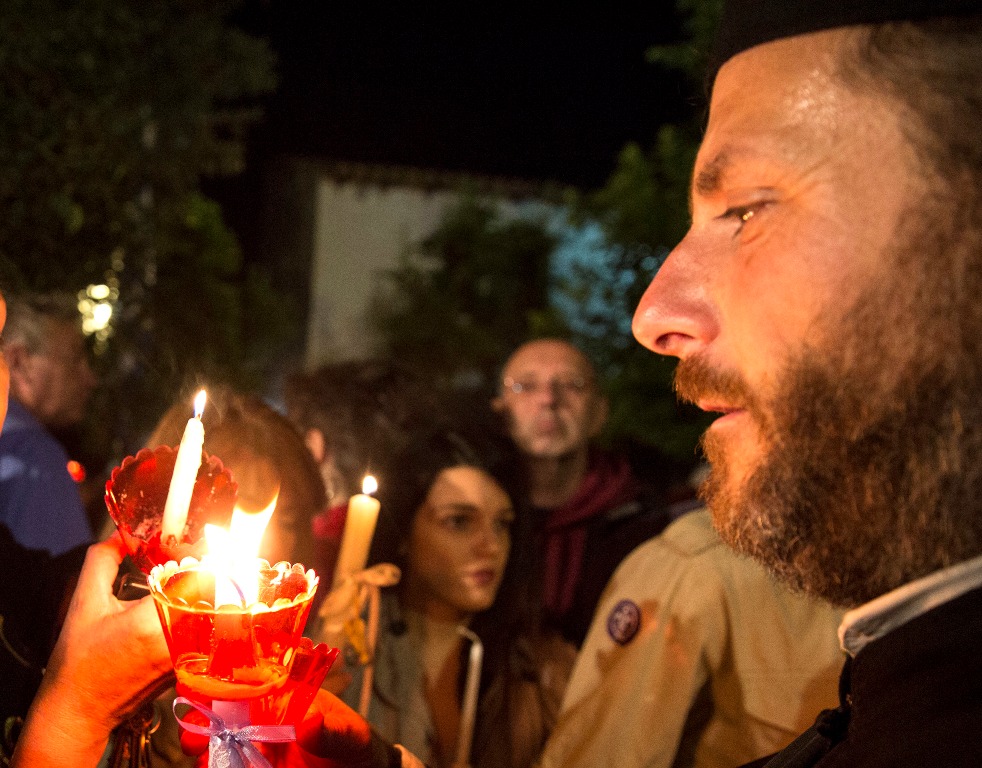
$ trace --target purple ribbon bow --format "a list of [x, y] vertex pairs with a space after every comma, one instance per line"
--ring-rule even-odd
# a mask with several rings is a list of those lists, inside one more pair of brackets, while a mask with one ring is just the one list
[[[174, 714], [180, 725], [193, 734], [209, 736], [209, 756], [211, 768], [272, 768], [271, 764], [251, 742], [287, 742], [296, 740], [294, 725], [250, 725], [240, 728], [234, 726], [229, 727], [220, 716], [208, 708], [179, 695], [173, 702]], [[203, 726], [183, 720], [177, 713], [178, 704], [187, 704], [210, 720], [210, 725]]]

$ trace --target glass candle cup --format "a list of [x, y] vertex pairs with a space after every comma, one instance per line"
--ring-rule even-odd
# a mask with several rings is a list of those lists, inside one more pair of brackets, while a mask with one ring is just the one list
[[[287, 685], [291, 668], [318, 583], [316, 572], [283, 562], [271, 566], [263, 559], [257, 558], [258, 599], [215, 606], [216, 582], [222, 579], [207, 563], [186, 557], [179, 563], [172, 561], [152, 568], [148, 579], [174, 666], [179, 688], [196, 701], [209, 706], [212, 701], [251, 701], [266, 698], [265, 709]], [[270, 721], [268, 714], [251, 722]]]

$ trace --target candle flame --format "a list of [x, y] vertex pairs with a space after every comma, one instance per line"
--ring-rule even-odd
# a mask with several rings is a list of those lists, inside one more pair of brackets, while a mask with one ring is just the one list
[[205, 389], [201, 389], [194, 398], [194, 417], [200, 419], [202, 416], [207, 397]]
[[203, 560], [215, 574], [216, 582], [215, 607], [225, 604], [234, 604], [246, 607], [258, 601], [259, 583], [259, 573], [257, 567], [258, 550], [264, 533], [277, 503], [275, 498], [265, 509], [257, 513], [248, 513], [235, 506], [229, 528], [208, 524], [203, 527], [209, 550]]
[[376, 478], [371, 475], [366, 475], [363, 480], [362, 487], [362, 492], [365, 494], [374, 494], [378, 489], [378, 484]]

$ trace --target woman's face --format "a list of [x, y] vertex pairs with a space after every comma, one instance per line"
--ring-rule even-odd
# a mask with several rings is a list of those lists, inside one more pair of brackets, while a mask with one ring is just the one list
[[506, 492], [490, 475], [475, 467], [461, 466], [443, 470], [435, 480], [426, 499], [415, 515], [410, 536], [405, 584], [407, 603], [431, 617], [453, 621], [461, 621], [492, 606], [500, 585], [510, 548], [510, 530], [514, 517], [513, 504]]

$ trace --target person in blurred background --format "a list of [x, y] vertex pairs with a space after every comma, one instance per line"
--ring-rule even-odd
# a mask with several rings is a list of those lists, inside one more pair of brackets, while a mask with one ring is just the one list
[[370, 359], [327, 364], [309, 372], [297, 372], [287, 378], [284, 393], [287, 416], [302, 435], [321, 472], [327, 496], [326, 506], [314, 518], [315, 567], [327, 585], [331, 584], [346, 519], [349, 497], [361, 492], [364, 477], [372, 473], [384, 457], [399, 449], [411, 422], [430, 418], [436, 410], [436, 404], [430, 391], [404, 367], [387, 361]]
[[54, 557], [45, 551], [28, 549], [17, 543], [4, 525], [0, 525], [0, 631], [0, 763], [9, 758], [24, 718], [41, 682], [45, 667], [61, 628], [86, 551], [83, 544]]
[[0, 521], [7, 526], [18, 543], [32, 549], [42, 549], [55, 556], [92, 541], [92, 532], [79, 490], [68, 469], [69, 455], [50, 431], [76, 425], [82, 418], [96, 379], [90, 367], [77, 304], [72, 296], [54, 293], [9, 296], [7, 322], [2, 346], [10, 372], [10, 394], [7, 420], [0, 436]]
[[[276, 497], [276, 506], [260, 547], [259, 555], [274, 563], [281, 560], [302, 563], [310, 567], [314, 559], [311, 533], [313, 516], [325, 506], [325, 494], [319, 471], [300, 435], [288, 420], [257, 396], [238, 392], [224, 385], [209, 385], [202, 420], [204, 427], [204, 451], [220, 459], [238, 485], [238, 502], [246, 512], [259, 512]], [[182, 397], [161, 418], [145, 444], [151, 448], [161, 445], [179, 446], [188, 419], [190, 398]]]
[[[480, 423], [471, 412], [467, 421], [442, 422], [408, 435], [404, 449], [389, 458], [379, 470], [380, 515], [369, 561], [393, 563], [402, 569], [399, 586], [384, 590], [368, 720], [384, 738], [401, 743], [434, 768], [455, 765], [460, 738], [469, 731], [462, 721], [462, 696], [468, 672], [469, 643], [461, 631], [475, 633], [484, 648], [471, 755], [461, 755], [462, 762], [481, 767], [520, 768], [532, 765], [552, 727], [575, 651], [555, 633], [543, 630], [534, 593], [538, 580], [524, 578], [532, 573], [530, 526], [520, 460], [503, 430]], [[353, 682], [342, 697], [353, 706], [360, 700], [362, 677], [353, 669]]]
[[[79, 577], [81, 550], [76, 547], [55, 558], [42, 550], [27, 550], [0, 524], [0, 673], [2, 677], [3, 732], [0, 741], [0, 762], [23, 768], [52, 768], [63, 765], [96, 766], [105, 752], [112, 731], [171, 678], [173, 670], [151, 596], [128, 604], [113, 598], [114, 583], [126, 550], [118, 536], [89, 548]], [[0, 355], [0, 434], [6, 431], [9, 373], [5, 355]], [[0, 294], [0, 330], [5, 329], [6, 303]], [[69, 606], [64, 604], [77, 575], [79, 579]], [[46, 651], [54, 634], [59, 637], [49, 658]], [[40, 684], [26, 714], [26, 700]]]
[[569, 641], [579, 646], [587, 633], [599, 597], [619, 562], [636, 546], [664, 530], [672, 515], [659, 490], [639, 480], [625, 454], [602, 450], [594, 444], [606, 421], [609, 404], [599, 385], [597, 374], [589, 358], [569, 341], [545, 337], [522, 345], [509, 357], [503, 368], [498, 392], [492, 406], [507, 419], [512, 437], [521, 451], [530, 477], [531, 500], [542, 530], [542, 554], [545, 561], [544, 602], [547, 617]]

